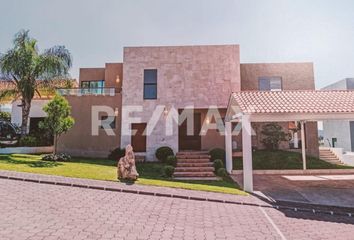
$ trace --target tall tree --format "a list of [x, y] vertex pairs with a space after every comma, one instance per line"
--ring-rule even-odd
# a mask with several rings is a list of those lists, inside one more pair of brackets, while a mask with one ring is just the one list
[[29, 115], [31, 106], [31, 102], [36, 92], [40, 96], [39, 88], [42, 86], [51, 84], [51, 80], [61, 78], [68, 78], [68, 72], [72, 65], [72, 58], [70, 52], [63, 46], [55, 46], [45, 50], [41, 54], [38, 49], [37, 41], [29, 36], [29, 30], [22, 30], [16, 34], [13, 43], [14, 47], [5, 53], [0, 55], [0, 70], [1, 76], [12, 81], [14, 85], [14, 88], [4, 90], [0, 92], [0, 98], [11, 96], [21, 99], [22, 119], [21, 131], [22, 135], [26, 135]]

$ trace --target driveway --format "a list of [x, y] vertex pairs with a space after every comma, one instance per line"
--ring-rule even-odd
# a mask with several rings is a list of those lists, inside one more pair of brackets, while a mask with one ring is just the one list
[[[286, 201], [333, 206], [346, 207], [354, 208], [354, 175], [289, 175], [283, 174], [279, 175], [255, 174], [254, 177], [254, 186], [255, 194], [276, 201]], [[234, 175], [233, 177], [238, 183], [242, 185], [242, 175]]]
[[222, 203], [143, 195], [121, 192], [115, 192], [84, 188], [72, 187], [4, 179], [0, 179], [0, 239], [4, 240], [17, 239], [39, 240], [68, 239], [154, 239], [228, 239], [232, 240], [241, 239], [352, 239], [354, 234], [354, 218], [344, 216], [290, 211], [281, 211], [271, 208]]

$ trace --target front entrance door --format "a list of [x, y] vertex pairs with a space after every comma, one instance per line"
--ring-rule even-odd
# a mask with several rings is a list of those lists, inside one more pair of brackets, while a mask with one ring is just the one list
[[[136, 152], [146, 152], [146, 135], [143, 134], [146, 127], [146, 123], [133, 123], [131, 129], [132, 127], [131, 144], [132, 142], [133, 151]], [[135, 135], [132, 133], [136, 131]]]
[[184, 121], [179, 127], [179, 149], [182, 150], [201, 150], [201, 138], [200, 134], [201, 128], [201, 113], [194, 113], [194, 131], [193, 135], [188, 135], [187, 132], [187, 120]]

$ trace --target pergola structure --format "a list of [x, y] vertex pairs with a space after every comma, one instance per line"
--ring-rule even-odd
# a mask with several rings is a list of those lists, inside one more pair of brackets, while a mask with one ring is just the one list
[[[232, 154], [232, 122], [240, 122], [242, 125], [242, 145], [243, 167], [243, 179], [244, 191], [253, 192], [253, 182], [252, 149], [251, 135], [252, 131], [251, 122], [284, 122], [299, 121], [301, 124], [301, 139], [305, 143], [304, 122], [309, 121], [336, 120], [354, 120], [354, 91], [332, 91], [324, 91], [306, 90], [304, 91], [244, 91], [231, 94], [225, 120], [225, 139], [226, 161], [226, 168], [229, 173], [233, 171]], [[306, 153], [305, 144], [302, 144], [302, 151], [303, 167], [306, 171]]]

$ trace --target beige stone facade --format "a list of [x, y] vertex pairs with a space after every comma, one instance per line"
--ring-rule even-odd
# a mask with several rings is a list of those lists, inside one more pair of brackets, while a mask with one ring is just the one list
[[[226, 109], [230, 93], [234, 91], [240, 91], [240, 70], [239, 49], [239, 45], [226, 45], [224, 46], [196, 46], [174, 47], [130, 47], [124, 49], [124, 60], [123, 71], [124, 79], [122, 88], [123, 98], [122, 102], [124, 107], [137, 105], [143, 107], [143, 112], [134, 114], [134, 117], [138, 117], [142, 123], [148, 123], [151, 116], [157, 105], [164, 105], [168, 108], [183, 109], [188, 106], [192, 106], [197, 109], [207, 109], [210, 105]], [[164, 116], [161, 116], [151, 134], [147, 138], [147, 159], [154, 159], [154, 155], [155, 151], [158, 147], [166, 145], [171, 147], [176, 153], [178, 150], [178, 127], [175, 123], [172, 136], [166, 136], [165, 131], [166, 122]], [[157, 100], [144, 100], [143, 93], [143, 77], [144, 69], [157, 69]], [[131, 137], [127, 135], [122, 135], [121, 146], [123, 147], [131, 143]], [[124, 123], [125, 119], [123, 115], [122, 123], [124, 128], [129, 127], [129, 124]], [[210, 146], [211, 144], [205, 141], [206, 145]], [[148, 124], [148, 132], [151, 126]], [[220, 143], [224, 140], [220, 137]]]

